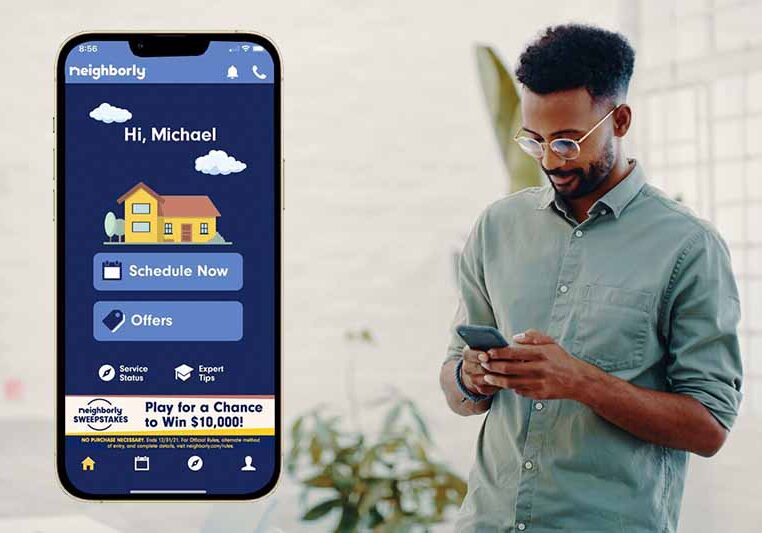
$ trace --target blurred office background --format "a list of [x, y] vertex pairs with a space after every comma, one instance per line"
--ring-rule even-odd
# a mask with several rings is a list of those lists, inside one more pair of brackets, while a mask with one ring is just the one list
[[[393, 387], [415, 397], [436, 442], [434, 453], [464, 479], [471, 465], [481, 417], [462, 418], [449, 412], [437, 382], [456, 298], [451, 261], [480, 210], [509, 190], [479, 86], [473, 48], [476, 43], [492, 44], [511, 69], [524, 45], [547, 25], [573, 21], [597, 24], [626, 34], [638, 52], [630, 99], [634, 112], [634, 129], [628, 137], [628, 153], [643, 162], [649, 179], [717, 225], [730, 245], [744, 306], [741, 333], [746, 377], [741, 415], [724, 448], [710, 460], [692, 455], [680, 526], [682, 532], [754, 531], [762, 516], [756, 501], [762, 465], [757, 446], [762, 436], [762, 262], [762, 158], [758, 134], [762, 124], [762, 75], [762, 2], [735, 0], [582, 0], [574, 2], [293, 2], [129, 2], [4, 2], [0, 8], [0, 97], [3, 107], [0, 135], [0, 258], [0, 432], [0, 531], [166, 531], [255, 531], [329, 531], [336, 517], [308, 524], [299, 520], [299, 485], [284, 474], [276, 492], [262, 501], [245, 504], [83, 504], [64, 495], [53, 477], [54, 414], [52, 165], [53, 63], [58, 45], [72, 32], [101, 29], [251, 29], [272, 36], [280, 47], [284, 65], [284, 146], [286, 162], [286, 205], [284, 235], [284, 428], [318, 401], [329, 403], [347, 427], [373, 433], [381, 426], [382, 410], [367, 404]], [[355, 334], [368, 329], [374, 342], [364, 342]], [[436, 530], [449, 531], [451, 521]]]

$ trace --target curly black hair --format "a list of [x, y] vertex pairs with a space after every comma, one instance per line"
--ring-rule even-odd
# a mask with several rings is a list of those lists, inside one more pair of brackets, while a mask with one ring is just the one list
[[634, 65], [635, 52], [627, 40], [623, 35], [592, 26], [579, 24], [568, 24], [548, 27], [542, 35], [528, 46], [520, 56], [516, 76], [523, 85], [533, 92], [540, 94], [545, 94], [584, 87], [596, 102], [626, 95]]

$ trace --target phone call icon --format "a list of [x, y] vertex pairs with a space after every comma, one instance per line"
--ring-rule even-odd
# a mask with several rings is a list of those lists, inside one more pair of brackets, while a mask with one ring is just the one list
[[261, 73], [258, 71], [258, 67], [257, 65], [253, 65], [252, 67], [252, 71], [253, 73], [258, 79], [263, 80], [267, 78], [267, 76], [265, 73]]

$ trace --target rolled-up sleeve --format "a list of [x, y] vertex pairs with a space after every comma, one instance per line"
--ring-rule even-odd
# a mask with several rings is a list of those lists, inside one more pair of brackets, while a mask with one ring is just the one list
[[459, 256], [457, 281], [458, 295], [458, 301], [456, 310], [450, 326], [450, 340], [443, 364], [451, 360], [460, 358], [466, 345], [457, 333], [455, 328], [460, 324], [483, 325], [496, 326], [493, 310], [486, 286], [484, 272], [484, 247], [486, 238], [485, 227], [486, 209], [477, 219]]
[[661, 321], [668, 348], [666, 371], [670, 391], [691, 396], [703, 404], [726, 429], [731, 429], [737, 415], [742, 396], [743, 371], [737, 329], [740, 318], [740, 306], [737, 286], [732, 270], [729, 250], [723, 238], [711, 228], [703, 228], [690, 238], [678, 257], [665, 296], [665, 315], [668, 319]]

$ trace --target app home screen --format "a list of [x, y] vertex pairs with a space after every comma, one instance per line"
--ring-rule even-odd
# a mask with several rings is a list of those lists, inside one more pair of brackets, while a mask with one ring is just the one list
[[58, 257], [63, 273], [63, 324], [58, 330], [65, 356], [63, 365], [64, 469], [73, 490], [83, 494], [118, 495], [189, 494], [249, 497], [272, 483], [278, 466], [276, 433], [278, 250], [276, 222], [278, 218], [275, 73], [273, 57], [264, 47], [247, 42], [213, 41], [201, 56], [137, 57], [126, 41], [100, 41], [79, 44], [66, 55], [63, 105], [57, 121], [64, 130], [64, 173], [58, 177], [58, 194], [64, 196], [58, 222], [63, 227], [63, 257]]

